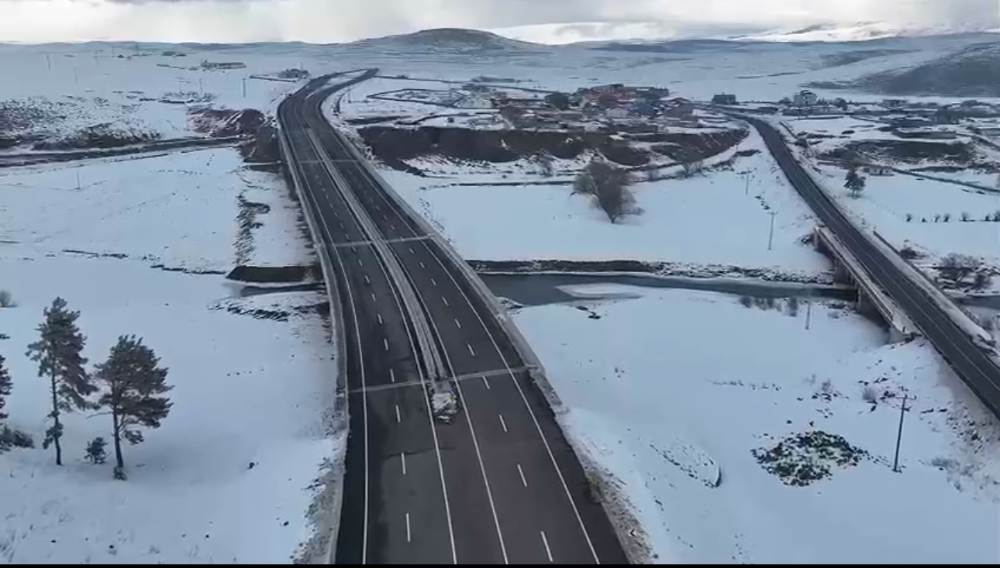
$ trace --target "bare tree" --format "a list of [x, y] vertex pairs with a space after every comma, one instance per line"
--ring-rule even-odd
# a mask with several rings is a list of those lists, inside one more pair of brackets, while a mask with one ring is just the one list
[[628, 186], [631, 182], [631, 178], [627, 172], [604, 161], [596, 159], [591, 161], [577, 177], [574, 181], [574, 193], [580, 193], [591, 196], [596, 206], [600, 207], [606, 214], [611, 222], [615, 223], [624, 215], [634, 212], [634, 198]]
[[39, 377], [49, 377], [52, 409], [49, 416], [54, 423], [46, 432], [43, 448], [47, 449], [50, 444], [55, 444], [57, 465], [62, 465], [62, 452], [60, 441], [63, 431], [60, 416], [62, 412], [69, 413], [76, 409], [86, 409], [92, 406], [85, 398], [97, 390], [84, 368], [87, 359], [82, 356], [85, 340], [76, 323], [80, 313], [68, 310], [66, 301], [57, 297], [50, 307], [44, 310], [45, 321], [37, 328], [41, 339], [29, 345], [27, 356], [37, 363]]
[[554, 174], [554, 159], [548, 152], [544, 152], [538, 156], [538, 161], [541, 175], [545, 177], [552, 177]]
[[0, 308], [16, 307], [16, 303], [14, 301], [10, 292], [6, 290], [0, 290]]
[[169, 413], [172, 404], [165, 395], [173, 388], [165, 383], [168, 370], [159, 366], [159, 359], [152, 350], [133, 336], [121, 336], [113, 347], [107, 360], [97, 366], [95, 376], [106, 388], [96, 405], [111, 414], [113, 423], [113, 437], [116, 461], [115, 475], [117, 479], [125, 479], [121, 442], [123, 436], [132, 446], [145, 440], [137, 427], [158, 428], [161, 422]]
[[6, 404], [6, 397], [10, 395], [12, 390], [12, 380], [9, 373], [5, 365], [5, 358], [0, 354], [0, 420], [5, 420], [8, 416], [3, 410]]
[[700, 160], [694, 160], [696, 161], [684, 162], [681, 164], [682, 168], [682, 178], [689, 178], [701, 172], [704, 168], [704, 162]]
[[936, 268], [943, 279], [949, 280], [956, 284], [960, 284], [967, 278], [974, 273], [981, 263], [974, 257], [956, 253], [951, 253], [942, 259]]

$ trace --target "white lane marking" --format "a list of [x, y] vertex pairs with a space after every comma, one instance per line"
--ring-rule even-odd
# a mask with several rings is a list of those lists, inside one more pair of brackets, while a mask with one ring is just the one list
[[487, 390], [490, 390], [490, 385], [488, 380], [486, 376], [482, 376], [483, 380], [485, 386]]
[[395, 376], [394, 369], [390, 368], [389, 373], [390, 371], [390, 379], [392, 383], [395, 383], [396, 381]]
[[402, 475], [406, 476], [407, 475], [406, 462], [405, 453], [401, 453], [402, 474]]
[[426, 269], [426, 266], [424, 262], [423, 261], [419, 261], [421, 262], [419, 263], [422, 269]]
[[394, 224], [390, 224], [390, 228], [393, 232], [394, 231], [396, 230], [396, 226]]
[[453, 321], [455, 321], [456, 326], [460, 329], [463, 327], [457, 318]]
[[415, 252], [413, 248], [412, 247], [408, 247], [410, 248], [408, 249], [411, 254], [415, 254]]
[[[596, 552], [589, 534], [566, 482], [565, 477], [558, 465], [549, 443], [542, 430], [538, 419], [530, 405], [522, 388], [492, 333], [466, 293], [458, 283], [454, 275], [448, 271], [440, 257], [424, 242], [425, 251], [429, 252], [460, 292], [465, 301], [470, 307], [483, 328], [487, 333], [495, 350], [499, 355], [521, 398], [531, 418], [548, 454], [569, 502], [596, 564], [600, 564], [600, 559]], [[470, 414], [466, 412], [467, 419]], [[503, 554], [506, 560], [506, 553]]]
[[431, 278], [430, 281], [431, 282], [433, 286], [437, 286], [437, 283], [435, 279], [433, 278]]
[[382, 216], [383, 220], [388, 220], [387, 214], [386, 216], [383, 212]]
[[472, 356], [476, 356], [476, 355], [475, 351], [471, 345], [467, 343], [467, 346], [468, 350]]
[[502, 427], [505, 433], [508, 433], [508, 429], [502, 414], [499, 414], [499, 419]]
[[517, 469], [521, 480], [524, 487], [527, 488], [528, 486], [527, 482], [520, 464], [517, 464]]
[[550, 548], [544, 531], [541, 531], [540, 533], [547, 556], [550, 563], [554, 562]]
[[401, 423], [401, 416], [400, 411], [398, 405], [395, 405], [395, 411], [397, 423]]
[[358, 265], [363, 267], [364, 265], [364, 264], [360, 257], [356, 259], [358, 260], [357, 261]]
[[379, 314], [377, 314], [377, 319], [379, 324], [381, 325], [384, 323], [383, 320], [382, 316]]
[[389, 351], [389, 345], [387, 339], [388, 338], [383, 338], [383, 342], [385, 350], [388, 351]]
[[[405, 516], [406, 522], [406, 528], [407, 542], [410, 543], [411, 541], [410, 515], [407, 512]], [[550, 556], [550, 562], [551, 560], [551, 554]]]
[[370, 285], [371, 283], [369, 276], [366, 273], [364, 276], [365, 283]]
[[377, 302], [377, 300], [376, 296], [374, 292], [371, 292], [370, 295], [373, 301], [376, 302]]
[[446, 297], [442, 296], [442, 300], [443, 302], [446, 306], [450, 306], [450, 305]]
[[[369, 477], [369, 427], [367, 417], [367, 389], [364, 363], [362, 359], [360, 366], [360, 377], [362, 385], [362, 414], [364, 442], [364, 505], [362, 555], [361, 564], [367, 564], [368, 540], [370, 482]], [[362, 347], [360, 329], [356, 311], [352, 310], [352, 317], [358, 351], [362, 353]], [[449, 523], [449, 533], [452, 538], [453, 561], [457, 564], [457, 555], [455, 551], [454, 541], [450, 515], [446, 494], [445, 496], [446, 511]], [[349, 305], [354, 305], [353, 293], [349, 281], [345, 280]], [[325, 219], [320, 217], [328, 238], [332, 238], [332, 233]], [[343, 270], [343, 263], [338, 251], [334, 247], [334, 257]], [[435, 438], [435, 447], [438, 452], [436, 430], [433, 429], [433, 418], [429, 417]], [[441, 472], [442, 486], [444, 486], [443, 470], [439, 456], [438, 460], [439, 470]], [[317, 207], [318, 203], [312, 192], [306, 192]]]
[[338, 224], [341, 230], [345, 230], [345, 227], [343, 223], [339, 221], [338, 220]]

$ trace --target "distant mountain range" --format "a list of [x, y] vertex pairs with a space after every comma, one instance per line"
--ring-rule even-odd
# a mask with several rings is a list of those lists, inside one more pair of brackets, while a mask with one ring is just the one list
[[851, 24], [818, 24], [802, 28], [778, 30], [738, 35], [714, 35], [708, 34], [656, 39], [645, 38], [641, 39], [602, 40], [567, 43], [557, 46], [512, 39], [496, 33], [481, 30], [454, 28], [429, 29], [407, 34], [360, 40], [347, 45], [373, 49], [405, 50], [426, 49], [437, 51], [468, 51], [511, 52], [562, 47], [570, 47], [624, 51], [677, 51], [738, 48], [741, 43], [756, 43], [855, 42], [894, 38], [911, 38], [965, 34], [997, 33], [1000, 42], [1000, 31], [996, 23], [956, 26], [941, 26], [931, 27], [870, 22]]
[[998, 22], [957, 26], [929, 26], [895, 24], [875, 22], [865, 22], [852, 24], [819, 24], [799, 29], [787, 30], [778, 30], [756, 34], [728, 38], [739, 41], [800, 42], [847, 42], [902, 37], [921, 37], [978, 33], [998, 33]]

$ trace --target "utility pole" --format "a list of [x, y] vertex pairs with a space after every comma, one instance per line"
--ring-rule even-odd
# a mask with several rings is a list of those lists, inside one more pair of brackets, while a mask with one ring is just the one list
[[81, 176], [78, 168], [76, 175], [76, 187], [77, 191], [80, 191], [82, 186], [81, 185]]
[[50, 72], [52, 69], [51, 56], [50, 54], [46, 54], [46, 56], [47, 67]]
[[771, 216], [770, 223], [770, 227], [768, 245], [768, 251], [772, 250], [773, 245], [774, 223], [775, 217], [777, 212], [773, 211], [769, 213]]
[[199, 78], [199, 94], [202, 95], [204, 94], [204, 82], [203, 78]]
[[74, 65], [74, 84], [77, 85], [79, 84], [78, 68]]
[[247, 94], [247, 78], [244, 77], [242, 80], [242, 94], [243, 98], [246, 98]]
[[748, 195], [750, 182], [750, 172], [746, 172], [744, 173], [745, 181], [745, 195]]
[[896, 445], [893, 471], [899, 473], [899, 458], [901, 439], [903, 427], [903, 422], [905, 414], [908, 395], [904, 395], [902, 401], [899, 424]]

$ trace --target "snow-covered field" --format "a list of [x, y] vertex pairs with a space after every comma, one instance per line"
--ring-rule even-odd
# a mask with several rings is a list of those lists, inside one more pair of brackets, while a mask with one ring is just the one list
[[[154, 134], [166, 138], [195, 135], [188, 120], [188, 105], [176, 101], [204, 102], [218, 108], [273, 110], [282, 95], [296, 88], [296, 83], [254, 79], [252, 75], [271, 75], [285, 69], [301, 67], [328, 72], [336, 70], [321, 51], [309, 48], [273, 46], [269, 49], [233, 47], [216, 51], [162, 44], [57, 44], [41, 46], [0, 45], [0, 76], [17, 79], [0, 81], [0, 106], [11, 104], [16, 108], [24, 106], [45, 110], [45, 115], [33, 117], [31, 128], [13, 128], [14, 133], [44, 131], [52, 136], [68, 135], [85, 128], [106, 125], [115, 129]], [[241, 62], [247, 67], [237, 69], [201, 69], [201, 62]], [[0, 111], [0, 139], [4, 133], [3, 111]], [[185, 57], [165, 56], [164, 52], [184, 53]]]
[[[309, 262], [311, 253], [300, 243], [295, 210], [280, 176], [243, 169], [235, 150], [198, 151], [137, 160], [88, 162], [84, 165], [2, 170], [0, 174], [0, 289], [10, 291], [18, 307], [0, 309], [0, 350], [6, 358], [15, 384], [7, 405], [10, 426], [32, 434], [37, 449], [15, 449], [0, 456], [0, 561], [90, 563], [287, 562], [314, 533], [306, 517], [324, 461], [336, 459], [344, 441], [331, 431], [335, 366], [323, 319], [317, 310], [325, 298], [315, 291], [244, 297], [220, 275], [159, 270], [153, 264], [189, 270], [229, 270], [237, 259], [239, 196], [270, 205], [270, 212], [259, 212], [247, 261], [283, 265]], [[119, 334], [136, 334], [155, 350], [168, 370], [173, 408], [160, 429], [147, 432], [144, 444], [123, 448], [129, 480], [112, 480], [112, 465], [91, 465], [83, 460], [85, 444], [97, 435], [110, 439], [110, 418], [80, 413], [64, 416], [64, 467], [55, 466], [53, 452], [40, 449], [49, 409], [47, 384], [24, 354], [46, 307], [59, 295], [81, 314], [79, 324], [88, 341], [84, 353], [92, 364], [102, 361]], [[257, 319], [252, 313], [271, 315], [279, 319]]]
[[[65, 467], [57, 468], [51, 451], [16, 449], [0, 456], [0, 562], [285, 562], [314, 534], [306, 515], [325, 461], [336, 459], [344, 441], [329, 431], [335, 367], [316, 292], [243, 297], [219, 275], [239, 262], [282, 265], [310, 263], [311, 253], [300, 241], [297, 212], [278, 177], [245, 169], [232, 149], [172, 153], [140, 159], [0, 170], [0, 290], [10, 290], [19, 306], [0, 310], [0, 346], [15, 380], [8, 424], [43, 439], [46, 385], [23, 354], [45, 307], [58, 295], [79, 311], [91, 364], [101, 361], [118, 334], [142, 335], [170, 370], [173, 411], [142, 445], [124, 448], [129, 481], [113, 482], [110, 468], [82, 461], [85, 442], [110, 430], [106, 417], [68, 416]], [[569, 411], [562, 418], [576, 444], [619, 483], [659, 561], [724, 562], [999, 562], [997, 427], [925, 342], [886, 346], [883, 331], [849, 310], [815, 303], [805, 331], [806, 309], [743, 307], [735, 297], [705, 293], [641, 290], [638, 299], [588, 305], [601, 319], [563, 305], [523, 309], [515, 319], [539, 354]], [[742, 100], [778, 100], [810, 81], [836, 81], [921, 63], [963, 45], [962, 40], [900, 39], [899, 52], [832, 67], [828, 56], [850, 50], [837, 45], [757, 46], [726, 51], [667, 47], [659, 52], [604, 51], [579, 47], [485, 54], [406, 53], [353, 46], [266, 45], [230, 46], [95, 44], [36, 46], [0, 45], [0, 77], [0, 101], [28, 101], [45, 111], [45, 128], [59, 135], [105, 124], [164, 137], [192, 136], [186, 100], [204, 99], [216, 107], [270, 110], [297, 84], [251, 78], [295, 67], [318, 74], [379, 66], [383, 77], [357, 85], [341, 102], [346, 119], [402, 112], [416, 117], [457, 111], [412, 102], [372, 102], [366, 95], [400, 89], [445, 89], [481, 75], [516, 79], [523, 87], [564, 90], [614, 82], [669, 87], [675, 95], [702, 101], [732, 91]], [[643, 213], [614, 225], [567, 185], [531, 185], [545, 178], [528, 163], [504, 173], [426, 162], [427, 179], [385, 170], [387, 180], [470, 259], [629, 259], [743, 266], [814, 275], [829, 272], [829, 262], [801, 241], [815, 221], [765, 151], [691, 178], [637, 182], [632, 188]], [[1000, 266], [1000, 224], [977, 221], [1000, 208], [1000, 198], [911, 177], [871, 178], [861, 199], [846, 198], [841, 170], [825, 181], [845, 206], [896, 244], [910, 243], [935, 258], [950, 252], [977, 254]], [[871, 455], [807, 487], [787, 486], [757, 463], [752, 451], [771, 447], [782, 437], [816, 429], [842, 436]], [[913, 397], [903, 436], [902, 474], [890, 471], [899, 405], [903, 390]], [[808, 127], [876, 138], [875, 125], [840, 119]], [[557, 161], [554, 179], [568, 182], [584, 161]], [[243, 62], [245, 69], [202, 70], [200, 62]], [[879, 101], [881, 95], [820, 91], [820, 95]], [[754, 133], [720, 160], [740, 150], [764, 150]], [[864, 381], [875, 382], [876, 406], [864, 401]], [[934, 224], [930, 217], [947, 211], [952, 222]], [[964, 211], [978, 222], [959, 222]], [[418, 81], [383, 78], [403, 74]]]
[[[931, 348], [921, 342], [886, 346], [883, 330], [849, 310], [822, 303], [813, 304], [806, 331], [807, 306], [800, 304], [793, 316], [786, 301], [772, 308], [742, 306], [736, 297], [714, 293], [583, 286], [575, 293], [626, 292], [635, 298], [608, 302], [581, 301], [589, 310], [557, 305], [521, 309], [513, 317], [547, 367], [549, 378], [568, 410], [561, 420], [580, 449], [608, 473], [639, 519], [658, 562], [849, 563], [963, 562], [994, 563], [1000, 561], [996, 538], [1000, 527], [1000, 453], [996, 450], [999, 433], [972, 397]], [[830, 477], [803, 487], [787, 485], [761, 467], [752, 451], [773, 446], [783, 437], [812, 431], [838, 435], [869, 454], [855, 467], [832, 466]], [[902, 395], [909, 395], [900, 455], [901, 473], [891, 471]], [[864, 390], [869, 382], [877, 403], [866, 402]], [[713, 487], [718, 469], [722, 482]]]
[[[571, 185], [449, 186], [448, 179], [428, 179], [394, 171], [382, 171], [388, 182], [433, 223], [439, 227], [465, 258], [483, 260], [530, 259], [591, 260], [630, 259], [775, 268], [782, 271], [814, 274], [828, 270], [828, 260], [800, 240], [815, 227], [811, 213], [785, 179], [755, 131], [733, 151], [762, 150], [753, 156], [739, 158], [731, 170], [709, 171], [691, 178], [636, 183], [633, 188], [637, 203], [645, 212], [614, 225], [582, 195], [571, 195]], [[768, 251], [771, 212], [775, 212], [773, 244]], [[743, 173], [749, 171], [749, 189]], [[450, 181], [464, 180], [461, 175]]]
[[[904, 175], [884, 176], [868, 176], [864, 192], [857, 198], [852, 198], [844, 186], [844, 170], [831, 167], [820, 167], [825, 187], [850, 211], [866, 225], [874, 229], [899, 247], [909, 244], [935, 258], [939, 258], [953, 252], [975, 255], [994, 265], [1000, 265], [1000, 222], [983, 220], [1000, 210], [1000, 195], [978, 193], [974, 190], [947, 183]], [[962, 214], [967, 214], [970, 220], [966, 222], [962, 221]], [[943, 222], [944, 215], [949, 215], [949, 222]], [[907, 221], [907, 215], [911, 215], [913, 220]]]

